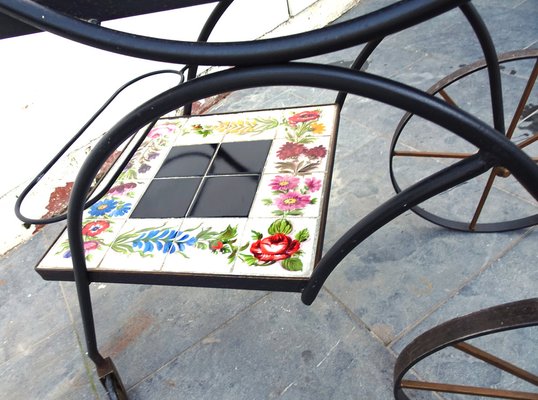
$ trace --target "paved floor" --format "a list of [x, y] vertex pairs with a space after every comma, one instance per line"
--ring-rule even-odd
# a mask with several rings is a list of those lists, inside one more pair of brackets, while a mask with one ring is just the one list
[[[490, 305], [536, 296], [538, 278], [535, 228], [496, 234], [472, 234], [453, 232], [436, 226], [408, 212], [373, 235], [347, 257], [335, 271], [312, 306], [303, 306], [297, 294], [188, 288], [101, 284], [92, 284], [98, 338], [103, 354], [113, 357], [132, 399], [391, 399], [392, 369], [398, 354], [417, 334], [443, 321]], [[92, 399], [105, 398], [82, 346], [83, 339], [73, 283], [43, 282], [32, 268], [63, 227], [51, 225], [0, 259], [0, 399]], [[389, 143], [402, 112], [366, 99], [350, 98], [343, 110], [327, 232], [326, 250], [347, 228], [393, 194], [387, 170]], [[369, 62], [368, 70], [424, 89], [459, 67], [480, 57], [480, 50], [460, 12], [455, 11], [386, 40]], [[538, 47], [538, 0], [482, 0], [474, 2], [490, 28], [499, 51]], [[479, 361], [462, 362], [461, 355], [449, 351], [434, 361], [426, 361], [415, 374], [433, 379], [458, 381], [471, 376], [492, 384], [527, 391], [528, 387], [498, 370], [482, 367]], [[332, 102], [331, 92], [281, 88], [276, 90], [254, 90], [231, 94], [215, 111]], [[536, 364], [537, 327], [485, 340], [483, 344], [536, 372]], [[510, 219], [510, 212], [536, 210], [536, 203], [523, 196], [513, 196], [510, 188], [501, 191], [515, 207], [503, 212]], [[334, 64], [349, 64], [358, 50], [352, 49], [321, 58]], [[363, 0], [344, 19], [379, 7], [387, 1]], [[470, 199], [458, 197], [455, 201], [442, 199], [440, 210], [459, 212], [458, 205]], [[504, 68], [503, 79], [518, 79], [524, 70]]]

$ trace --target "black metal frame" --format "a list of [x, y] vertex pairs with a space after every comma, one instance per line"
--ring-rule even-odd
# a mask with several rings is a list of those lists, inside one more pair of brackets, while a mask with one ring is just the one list
[[[205, 3], [212, 3], [219, 0], [171, 0], [149, 1], [139, 1], [119, 2], [115, 0], [39, 0], [39, 3], [62, 13], [73, 16], [77, 18], [95, 23], [99, 23], [103, 21], [134, 16], [151, 13], [193, 6]], [[0, 13], [0, 39], [39, 32], [39, 29], [21, 22], [19, 19]]]
[[[88, 156], [75, 181], [68, 208], [68, 231], [74, 273], [89, 358], [96, 364], [101, 381], [121, 396], [127, 396], [110, 358], [106, 360], [98, 351], [89, 285], [98, 275], [87, 271], [81, 234], [83, 209], [93, 180], [101, 166], [114, 150], [142, 127], [174, 109], [185, 106], [190, 113], [190, 104], [198, 100], [227, 92], [262, 86], [300, 85], [338, 91], [337, 104], [342, 105], [347, 93], [365, 97], [382, 102], [418, 115], [451, 131], [478, 147], [479, 153], [426, 178], [398, 194], [374, 210], [345, 233], [317, 264], [312, 276], [302, 291], [302, 300], [306, 305], [313, 302], [326, 279], [345, 256], [371, 234], [404, 212], [443, 191], [499, 165], [506, 167], [534, 197], [538, 200], [538, 166], [504, 136], [501, 88], [496, 53], [486, 28], [472, 5], [467, 0], [414, 0], [402, 1], [373, 13], [325, 28], [287, 37], [250, 42], [222, 43], [209, 43], [205, 41], [231, 1], [221, 1], [203, 29], [198, 43], [163, 40], [122, 33], [64, 15], [28, 0], [0, 0], [0, 11], [38, 29], [45, 30], [91, 46], [126, 55], [159, 61], [189, 64], [189, 77], [193, 77], [197, 65], [231, 65], [235, 68], [188, 81], [157, 96], [138, 107], [118, 122], [99, 142]], [[434, 97], [400, 83], [358, 71], [371, 53], [384, 37], [439, 15], [460, 6], [480, 41], [488, 64], [496, 129]], [[334, 51], [368, 42], [351, 69], [294, 62], [289, 61]], [[287, 290], [284, 285], [272, 290]], [[254, 279], [248, 288], [256, 288]], [[214, 286], [226, 287], [224, 282]], [[168, 284], [178, 282], [150, 282]], [[132, 282], [138, 282], [134, 275]]]

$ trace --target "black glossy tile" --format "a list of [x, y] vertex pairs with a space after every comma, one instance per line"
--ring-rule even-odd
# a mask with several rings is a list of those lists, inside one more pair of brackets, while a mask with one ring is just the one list
[[198, 196], [188, 216], [191, 217], [247, 217], [249, 213], [259, 181], [259, 175], [253, 176], [237, 176], [215, 177], [209, 177], [205, 179]]
[[204, 175], [218, 145], [216, 144], [205, 144], [201, 145], [196, 145], [172, 147], [161, 168], [157, 173], [156, 177], [175, 177], [196, 176], [200, 176]]
[[221, 144], [214, 161], [207, 174], [214, 175], [237, 174], [254, 174], [261, 173], [265, 163], [272, 141], [270, 140], [264, 140], [262, 141], [253, 141], [243, 142], [225, 143]]
[[162, 179], [154, 180], [148, 187], [145, 193], [133, 212], [130, 218], [175, 218], [184, 217], [201, 182], [201, 178], [177, 178], [175, 179]]

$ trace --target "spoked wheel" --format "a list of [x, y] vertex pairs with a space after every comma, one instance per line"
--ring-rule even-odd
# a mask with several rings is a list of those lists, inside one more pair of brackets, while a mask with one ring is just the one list
[[[397, 358], [394, 374], [394, 393], [396, 400], [406, 400], [418, 398], [447, 399], [489, 398], [538, 400], [538, 380], [535, 355], [531, 349], [536, 345], [536, 331], [538, 324], [538, 298], [534, 298], [492, 307], [448, 321], [433, 328], [420, 335], [403, 350]], [[511, 361], [500, 358], [499, 354], [511, 356]], [[427, 378], [428, 380], [417, 379], [414, 375]], [[465, 342], [472, 339], [472, 344]]]
[[[415, 213], [436, 224], [456, 230], [478, 232], [496, 232], [514, 230], [538, 224], [538, 204], [512, 176], [505, 167], [494, 167], [490, 172], [443, 193], [413, 209]], [[411, 113], [406, 113], [399, 123], [392, 140], [390, 151], [390, 173], [393, 186], [399, 192], [426, 176], [477, 152], [477, 148], [452, 133], [430, 123]], [[535, 84], [538, 76], [538, 50], [532, 49], [505, 53], [499, 56], [502, 78], [504, 107], [507, 130], [506, 135], [532, 158], [538, 162], [538, 88]], [[482, 60], [458, 70], [440, 81], [427, 92], [443, 99], [448, 103], [464, 110], [491, 124], [492, 120], [486, 62]]]

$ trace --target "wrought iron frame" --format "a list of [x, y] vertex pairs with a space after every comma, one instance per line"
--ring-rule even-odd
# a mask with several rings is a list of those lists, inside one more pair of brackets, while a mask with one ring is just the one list
[[[469, 0], [414, 0], [402, 1], [361, 17], [310, 32], [279, 38], [248, 42], [208, 43], [207, 38], [232, 1], [220, 1], [199, 35], [199, 42], [184, 42], [150, 38], [111, 30], [94, 23], [75, 18], [29, 0], [0, 0], [0, 12], [40, 30], [45, 30], [78, 42], [116, 53], [152, 60], [188, 64], [190, 80], [145, 102], [122, 119], [98, 142], [82, 166], [75, 181], [69, 204], [67, 219], [74, 274], [89, 357], [96, 365], [100, 379], [110, 393], [126, 399], [125, 390], [111, 360], [102, 356], [98, 351], [89, 284], [96, 278], [86, 268], [81, 230], [82, 215], [92, 182], [101, 166], [115, 149], [136, 132], [162, 115], [180, 107], [191, 113], [190, 105], [198, 100], [227, 92], [262, 86], [299, 85], [338, 91], [336, 103], [341, 107], [348, 93], [382, 102], [418, 115], [455, 133], [480, 149], [478, 153], [440, 171], [402, 191], [373, 211], [347, 231], [322, 257], [302, 291], [302, 302], [308, 305], [314, 301], [326, 279], [347, 254], [378, 229], [406, 211], [445, 190], [498, 166], [507, 167], [532, 196], [538, 200], [538, 166], [505, 136], [502, 108], [502, 91], [496, 53], [490, 36], [483, 22]], [[440, 15], [459, 6], [474, 30], [483, 50], [488, 67], [495, 127], [489, 126], [471, 115], [425, 93], [400, 83], [359, 71], [367, 59], [384, 37]], [[350, 69], [290, 61], [364, 44], [367, 44]], [[197, 65], [230, 66], [234, 68], [195, 79]], [[254, 279], [249, 288], [259, 288]], [[287, 290], [285, 284], [272, 290]], [[144, 283], [133, 276], [132, 283]], [[214, 286], [226, 287], [224, 280]], [[165, 281], [149, 283], [174, 284]]]

